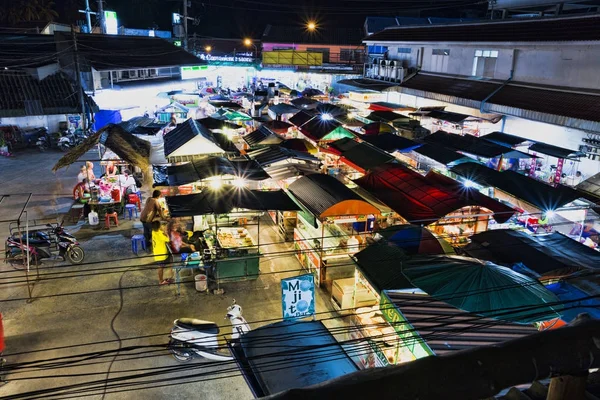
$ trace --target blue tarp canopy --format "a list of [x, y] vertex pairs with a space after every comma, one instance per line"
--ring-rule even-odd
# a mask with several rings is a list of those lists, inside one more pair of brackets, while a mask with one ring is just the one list
[[121, 114], [119, 110], [99, 110], [94, 116], [94, 123], [93, 128], [96, 132], [102, 128], [109, 124], [117, 124], [121, 122], [122, 118]]
[[255, 329], [242, 336], [239, 345], [233, 347], [235, 357], [251, 389], [256, 397], [263, 397], [291, 389], [302, 388], [324, 382], [357, 371], [357, 367], [321, 321], [283, 321]]
[[[562, 281], [546, 286], [546, 288], [556, 295], [560, 300], [560, 301], [565, 303], [564, 307], [561, 311], [561, 318], [564, 322], [568, 323], [574, 320], [580, 313], [588, 313], [592, 319], [600, 319], [600, 301], [596, 298], [589, 299], [591, 295], [580, 289], [576, 283], [570, 283], [570, 281]], [[594, 295], [598, 293], [597, 291]]]

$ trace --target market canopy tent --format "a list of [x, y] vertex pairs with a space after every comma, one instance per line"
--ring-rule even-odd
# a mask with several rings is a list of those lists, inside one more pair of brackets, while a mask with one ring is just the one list
[[273, 164], [284, 161], [292, 161], [290, 160], [319, 164], [321, 160], [307, 153], [277, 146], [266, 146], [262, 148], [248, 152], [248, 157], [257, 162], [261, 167], [267, 167]]
[[428, 117], [448, 122], [456, 124], [460, 124], [471, 117], [470, 115], [463, 114], [451, 112], [443, 110], [431, 110], [424, 116]]
[[237, 179], [252, 180], [262, 180], [270, 178], [267, 174], [257, 162], [244, 160], [240, 161], [232, 161], [224, 157], [215, 157], [217, 156], [199, 159], [180, 165], [172, 165], [167, 167], [168, 181], [170, 186], [177, 186], [199, 181], [213, 177], [227, 175], [236, 177]]
[[419, 254], [455, 254], [453, 247], [446, 241], [422, 226], [409, 224], [396, 225], [377, 231], [377, 234], [381, 235], [388, 244], [392, 244], [402, 249], [405, 253], [410, 255]]
[[216, 108], [225, 108], [229, 109], [234, 110], [242, 109], [243, 108], [240, 104], [230, 101], [209, 101], [210, 105]]
[[296, 203], [282, 190], [270, 191], [256, 190], [252, 190], [230, 186], [225, 186], [217, 190], [207, 189], [200, 193], [196, 194], [166, 197], [167, 206], [172, 217], [186, 217], [198, 215], [217, 214], [226, 214], [231, 212], [235, 209], [240, 209], [264, 211], [274, 210], [289, 211], [296, 211], [300, 210]]
[[400, 247], [383, 243], [374, 243], [354, 255], [353, 257], [359, 270], [376, 292], [379, 293], [384, 290], [393, 290], [410, 289], [415, 287], [402, 272], [401, 261], [410, 258]]
[[316, 116], [309, 121], [302, 125], [299, 129], [306, 137], [316, 142], [323, 141], [330, 141], [340, 139], [345, 137], [350, 138], [356, 137], [355, 135], [346, 129], [337, 121], [329, 119], [324, 119], [320, 116]]
[[600, 202], [600, 172], [582, 182], [576, 186], [576, 190], [581, 192], [590, 197], [597, 203]]
[[320, 174], [313, 174], [302, 177], [291, 184], [288, 189], [294, 197], [297, 200], [309, 211], [316, 217], [322, 220], [328, 217], [380, 214], [380, 210], [372, 205], [335, 178], [328, 175]]
[[401, 152], [408, 152], [417, 148], [421, 146], [421, 144], [406, 138], [390, 133], [385, 133], [373, 136], [369, 135], [360, 137], [360, 139], [373, 145], [384, 151], [392, 153], [396, 151]]
[[559, 299], [539, 282], [505, 267], [471, 258], [455, 256], [415, 256], [410, 259], [400, 261], [402, 271], [412, 284], [436, 299], [443, 301], [465, 311], [491, 318], [526, 324], [554, 319], [559, 316], [561, 308]]
[[347, 111], [343, 108], [330, 103], [321, 103], [316, 107], [315, 111], [320, 114], [327, 114], [334, 118], [348, 114], [347, 113]]
[[272, 145], [281, 143], [284, 139], [263, 125], [254, 131], [248, 134], [243, 136], [244, 141], [251, 147], [259, 145]]
[[118, 125], [110, 124], [89, 137], [58, 160], [52, 169], [55, 172], [59, 169], [70, 165], [74, 163], [87, 152], [97, 145], [101, 144], [116, 154], [121, 159], [132, 165], [136, 166], [144, 171], [148, 169], [150, 165], [149, 160], [151, 148], [151, 144], [147, 141], [140, 139], [124, 130], [122, 126]]
[[292, 116], [288, 121], [297, 127], [300, 127], [312, 119], [315, 116], [312, 114], [304, 111], [300, 111]]
[[139, 116], [130, 119], [119, 123], [126, 131], [133, 134], [155, 135], [168, 124], [164, 122], [157, 122], [152, 118], [145, 117]]
[[395, 158], [389, 154], [366, 142], [358, 142], [355, 140], [347, 138], [343, 138], [329, 144], [330, 148], [336, 149], [342, 158], [342, 160], [358, 171], [363, 173], [386, 163], [395, 162]]
[[227, 129], [234, 130], [242, 129], [243, 127], [234, 123], [211, 117], [204, 118], [195, 120], [208, 129], [213, 130], [223, 130]]
[[453, 134], [440, 130], [424, 138], [425, 142], [435, 144], [484, 158], [494, 158], [502, 156], [508, 158], [534, 158], [536, 157], [498, 144], [496, 144], [471, 135], [464, 136]]
[[368, 109], [374, 111], [416, 111], [415, 107], [410, 107], [403, 105], [395, 103], [387, 102], [374, 102], [369, 105]]
[[438, 145], [426, 143], [414, 149], [414, 152], [421, 156], [426, 157], [445, 166], [449, 166], [463, 162], [473, 161], [473, 159], [457, 152]]
[[291, 100], [291, 103], [298, 108], [303, 109], [316, 109], [319, 104], [322, 104], [318, 101], [307, 97], [302, 97], [295, 99]]
[[517, 146], [518, 145], [524, 143], [528, 141], [528, 139], [505, 133], [496, 131], [480, 137], [482, 139], [498, 144], [509, 147]]
[[548, 235], [530, 235], [526, 233], [509, 229], [500, 229], [477, 233], [470, 238], [471, 242], [463, 248], [464, 252], [472, 257], [512, 266], [521, 262], [528, 269], [539, 275], [566, 275], [581, 270], [600, 268], [600, 253], [568, 237], [556, 232]]
[[392, 111], [374, 111], [367, 115], [366, 119], [376, 122], [388, 122], [392, 123], [397, 120], [401, 119], [406, 120], [410, 118]]
[[399, 164], [387, 164], [377, 168], [363, 177], [355, 181], [358, 185], [372, 194], [408, 221], [412, 223], [432, 224], [452, 213], [465, 207], [472, 206], [485, 207], [494, 213], [494, 219], [501, 223], [506, 221], [513, 215], [506, 212], [507, 207], [498, 202], [484, 196], [475, 196], [467, 191], [452, 190], [456, 188], [441, 186], [437, 180], [431, 180]]
[[268, 112], [273, 114], [275, 117], [280, 116], [287, 114], [294, 114], [298, 112], [299, 110], [298, 108], [292, 105], [284, 103], [274, 105], [270, 105], [268, 109]]
[[280, 322], [264, 326], [253, 330], [241, 336], [240, 345], [231, 347], [235, 357], [255, 397], [260, 398], [291, 389], [302, 388], [324, 382], [359, 370], [346, 352], [321, 321], [304, 321], [298, 320]]
[[267, 128], [272, 131], [276, 133], [285, 134], [292, 125], [292, 124], [282, 121], [278, 120], [274, 120], [272, 121], [268, 121], [263, 123], [261, 126]]
[[303, 139], [295, 138], [291, 138], [293, 139], [288, 139], [279, 144], [280, 147], [300, 152], [311, 154], [315, 154], [319, 151], [315, 146], [308, 141]]
[[[410, 327], [407, 331], [412, 329], [413, 335], [407, 340], [411, 342], [421, 338], [436, 355], [442, 355], [456, 351], [470, 349], [476, 347], [493, 345], [536, 333], [537, 329], [532, 325], [524, 325], [494, 320], [461, 310], [443, 301], [436, 300], [430, 296], [421, 294], [405, 293], [398, 291], [385, 291], [384, 296], [388, 297], [390, 301], [406, 320]], [[404, 330], [398, 326], [398, 330]]]
[[494, 187], [528, 203], [542, 211], [553, 211], [583, 196], [575, 190], [561, 185], [553, 187], [513, 171], [507, 171], [499, 172], [482, 165], [470, 162], [456, 165], [450, 168], [452, 172], [470, 181], [485, 186]]
[[198, 123], [192, 119], [188, 119], [164, 136], [165, 157], [182, 157], [198, 155], [217, 154], [222, 154], [226, 152], [215, 143], [213, 134], [203, 125]]
[[572, 150], [551, 145], [543, 143], [536, 143], [529, 147], [529, 150], [535, 152], [547, 155], [561, 159], [565, 159], [578, 161], [580, 157], [585, 157], [585, 153], [578, 151]]
[[384, 122], [373, 122], [362, 126], [361, 129], [365, 135], [377, 135], [389, 133], [393, 134], [397, 133], [397, 129], [394, 127]]

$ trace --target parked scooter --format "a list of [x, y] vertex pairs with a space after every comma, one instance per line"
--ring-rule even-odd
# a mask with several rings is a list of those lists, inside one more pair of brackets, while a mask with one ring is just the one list
[[39, 136], [36, 142], [37, 147], [42, 153], [50, 149], [60, 149], [59, 143], [63, 138], [64, 136], [62, 132], [58, 132], [50, 133], [46, 131], [44, 134]]
[[45, 225], [49, 230], [37, 230], [29, 233], [29, 247], [27, 247], [27, 235], [20, 236], [18, 232], [11, 232], [11, 236], [5, 241], [5, 262], [9, 263], [14, 266], [25, 265], [25, 260], [29, 251], [30, 264], [38, 266], [42, 259], [49, 259], [57, 256], [61, 257], [72, 264], [81, 264], [84, 260], [85, 254], [75, 237], [64, 230], [63, 225], [64, 221], [60, 224], [51, 224]]
[[[181, 362], [187, 362], [196, 357], [205, 358], [216, 361], [227, 361], [234, 360], [230, 353], [219, 351], [219, 342], [218, 338], [220, 329], [216, 323], [192, 318], [181, 318], [174, 321], [174, 325], [170, 334], [169, 349], [175, 359]], [[234, 299], [233, 304], [228, 307], [225, 319], [229, 319], [232, 327], [232, 340], [236, 340], [251, 330], [250, 326], [242, 316], [242, 307], [236, 304]]]

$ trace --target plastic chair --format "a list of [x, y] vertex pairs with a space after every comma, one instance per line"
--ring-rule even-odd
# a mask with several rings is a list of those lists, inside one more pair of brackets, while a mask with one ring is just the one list
[[132, 251], [134, 254], [138, 255], [138, 243], [141, 243], [141, 248], [146, 251], [146, 245], [144, 236], [141, 234], [136, 234], [138, 235], [133, 235], [131, 239]]
[[70, 212], [71, 221], [73, 222], [77, 222], [83, 215], [84, 208], [84, 204], [76, 203], [72, 205]]
[[111, 217], [118, 228], [119, 223], [118, 222], [118, 214], [115, 212], [111, 212], [113, 213], [106, 213], [105, 218], [105, 225], [106, 229], [110, 229], [110, 223]]
[[135, 213], [135, 218], [138, 218], [138, 209], [136, 205], [134, 204], [126, 204], [124, 209], [123, 218], [125, 218], [125, 213], [128, 212], [129, 220], [132, 220], [134, 211]]
[[143, 204], [142, 191], [140, 190], [139, 189], [136, 193], [138, 197], [141, 204]]
[[127, 203], [136, 205], [138, 208], [140, 212], [141, 210], [141, 202], [139, 196], [136, 194], [129, 194]]

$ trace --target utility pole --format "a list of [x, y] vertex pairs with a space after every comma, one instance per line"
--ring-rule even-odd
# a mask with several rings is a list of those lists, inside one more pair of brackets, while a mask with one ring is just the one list
[[71, 30], [73, 42], [73, 47], [74, 61], [76, 73], [76, 81], [77, 89], [79, 93], [79, 99], [81, 110], [81, 127], [85, 132], [86, 126], [86, 118], [84, 96], [84, 92], [81, 81], [81, 73], [80, 69], [78, 53], [77, 36], [75, 30], [72, 25]]
[[81, 13], [82, 13], [86, 15], [86, 24], [88, 28], [88, 33], [92, 34], [91, 14], [98, 15], [96, 12], [91, 11], [89, 4], [89, 0], [86, 0], [85, 3], [86, 7], [85, 10], [78, 10], [80, 14]]
[[104, 16], [103, 5], [103, 0], [97, 0], [97, 15], [96, 13], [97, 20], [100, 26], [101, 34], [105, 34], [106, 32]]
[[185, 50], [188, 50], [188, 0], [183, 0], [183, 27], [184, 33], [183, 42], [183, 46]]

